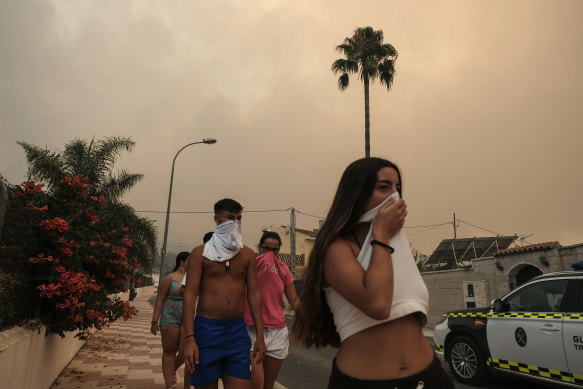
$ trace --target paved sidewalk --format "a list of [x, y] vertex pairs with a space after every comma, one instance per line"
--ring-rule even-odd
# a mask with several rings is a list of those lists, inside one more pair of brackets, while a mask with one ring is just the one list
[[[160, 336], [154, 336], [150, 331], [153, 306], [148, 302], [148, 298], [133, 300], [132, 304], [138, 309], [138, 313], [131, 320], [125, 321], [121, 319], [113, 323], [110, 327], [96, 333], [88, 339], [85, 344], [65, 368], [50, 389], [108, 388], [113, 389], [165, 389], [161, 366], [162, 349]], [[178, 380], [174, 388], [183, 388], [183, 380], [184, 366], [177, 371]], [[287, 389], [276, 382], [274, 389]], [[221, 380], [219, 380], [219, 389], [223, 388]]]
[[[57, 389], [107, 388], [114, 389], [165, 389], [164, 381], [161, 369], [162, 346], [160, 336], [151, 335], [150, 328], [153, 309], [147, 298], [133, 300], [132, 304], [138, 309], [138, 313], [131, 320], [125, 321], [121, 319], [113, 323], [110, 327], [96, 333], [88, 339], [85, 344], [61, 373], [50, 389]], [[178, 370], [178, 381], [173, 388], [183, 388], [183, 378], [184, 366]], [[432, 338], [432, 329], [425, 328], [424, 335]], [[274, 389], [287, 389], [282, 385], [276, 382]], [[223, 387], [219, 379], [219, 389]]]
[[[153, 308], [146, 298], [131, 302], [138, 310], [138, 314], [128, 321], [118, 320], [108, 328], [97, 332], [91, 336], [51, 387], [51, 389], [96, 388], [134, 389], [165, 389], [161, 367], [162, 348], [160, 336], [155, 336], [150, 333], [151, 320]], [[178, 381], [173, 388], [183, 388], [183, 366], [178, 371]]]

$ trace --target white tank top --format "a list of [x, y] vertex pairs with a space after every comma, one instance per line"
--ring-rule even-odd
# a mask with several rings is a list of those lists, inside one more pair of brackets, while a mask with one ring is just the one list
[[[404, 231], [400, 230], [391, 240], [390, 244], [395, 250], [392, 256], [394, 285], [392, 305], [389, 317], [383, 320], [374, 320], [348, 301], [331, 287], [324, 287], [327, 302], [333, 315], [335, 326], [342, 342], [351, 335], [373, 326], [399, 318], [415, 312], [421, 312], [427, 316], [429, 298], [427, 288], [420, 274], [410, 249], [409, 243]], [[372, 252], [371, 242], [373, 226], [372, 222], [357, 259], [365, 271], [369, 268]], [[359, 222], [372, 221], [387, 200], [366, 213], [360, 218]]]

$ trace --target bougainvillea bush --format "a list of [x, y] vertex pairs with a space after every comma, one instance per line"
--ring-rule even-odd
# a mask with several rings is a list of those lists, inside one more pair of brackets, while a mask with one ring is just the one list
[[[88, 178], [81, 175], [66, 177], [50, 193], [43, 191], [43, 185], [28, 181], [19, 186], [11, 187], [10, 194], [11, 209], [22, 208], [26, 217], [18, 222], [21, 229], [27, 229], [26, 233], [20, 234], [27, 240], [19, 242], [18, 255], [13, 256], [15, 261], [25, 261], [24, 274], [18, 277], [25, 296], [21, 299], [22, 325], [42, 324], [48, 332], [64, 336], [65, 332], [76, 331], [78, 337], [85, 338], [92, 328], [100, 329], [119, 318], [130, 319], [136, 312], [133, 306], [114, 295], [128, 290], [135, 271], [141, 267], [134, 241], [137, 232], [124, 225], [116, 225], [112, 221], [100, 222], [103, 215], [111, 214], [111, 209], [107, 210], [107, 199], [102, 196], [90, 196]], [[9, 248], [5, 244], [0, 250]], [[28, 317], [38, 317], [31, 321]], [[11, 245], [15, 244], [14, 236]]]

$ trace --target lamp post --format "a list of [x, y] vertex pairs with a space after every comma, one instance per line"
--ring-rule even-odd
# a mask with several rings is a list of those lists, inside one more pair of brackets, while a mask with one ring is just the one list
[[212, 138], [206, 138], [201, 141], [189, 143], [178, 150], [173, 160], [172, 165], [170, 180], [169, 192], [164, 234], [163, 244], [161, 252], [161, 262], [160, 267], [159, 282], [158, 287], [160, 287], [162, 282], [163, 277], [163, 273], [166, 251], [169, 220], [171, 203], [173, 180], [174, 171], [175, 163], [176, 159], [182, 150], [192, 145], [204, 143], [205, 144], [213, 144], [217, 142], [217, 140]]

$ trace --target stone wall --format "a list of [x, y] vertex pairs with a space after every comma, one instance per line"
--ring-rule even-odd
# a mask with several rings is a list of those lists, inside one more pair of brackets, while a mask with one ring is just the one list
[[[526, 267], [535, 267], [543, 274], [567, 270], [572, 270], [571, 264], [583, 260], [583, 244], [542, 250], [528, 251], [515, 254], [476, 259], [472, 260], [470, 268], [441, 271], [423, 272], [422, 276], [427, 286], [429, 294], [429, 307], [427, 327], [434, 327], [440, 320], [443, 314], [453, 310], [464, 309], [473, 304], [477, 307], [484, 307], [489, 306], [492, 300], [502, 297], [517, 285], [517, 274]], [[468, 295], [468, 285], [472, 285], [474, 297]]]

